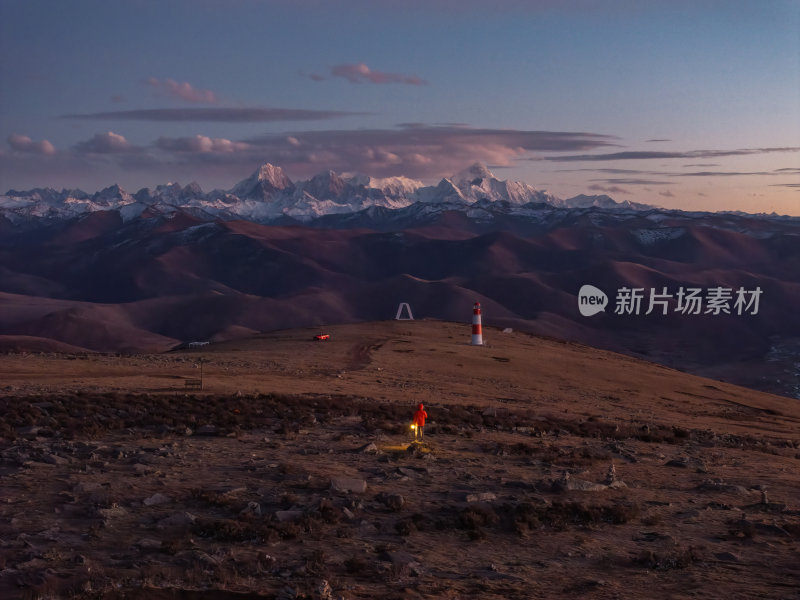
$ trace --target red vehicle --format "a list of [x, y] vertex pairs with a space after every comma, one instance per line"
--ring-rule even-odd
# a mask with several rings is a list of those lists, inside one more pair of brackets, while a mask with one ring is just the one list
[[330, 335], [325, 333], [322, 333], [315, 335], [314, 340], [317, 341], [326, 341], [330, 339]]

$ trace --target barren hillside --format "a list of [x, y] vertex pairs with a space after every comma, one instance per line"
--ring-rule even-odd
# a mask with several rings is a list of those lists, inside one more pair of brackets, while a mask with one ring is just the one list
[[[0, 508], [3, 561], [0, 582], [3, 597], [202, 598], [643, 598], [796, 597], [800, 559], [799, 404], [791, 400], [705, 379], [609, 352], [515, 332], [486, 331], [487, 347], [470, 347], [468, 325], [415, 320], [326, 327], [330, 341], [312, 342], [316, 330], [290, 330], [159, 355], [36, 354], [0, 356], [3, 503]], [[424, 402], [430, 417], [423, 444], [410, 444], [409, 418], [417, 402]], [[203, 391], [186, 389], [185, 381], [199, 378], [202, 362]]]

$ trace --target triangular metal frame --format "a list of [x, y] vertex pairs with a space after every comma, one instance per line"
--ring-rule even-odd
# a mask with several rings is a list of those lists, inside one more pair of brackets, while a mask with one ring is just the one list
[[[396, 320], [414, 320], [409, 303], [405, 302], [401, 302], [398, 307], [397, 313], [395, 319]], [[407, 311], [408, 317], [402, 317], [403, 309], [404, 307]]]

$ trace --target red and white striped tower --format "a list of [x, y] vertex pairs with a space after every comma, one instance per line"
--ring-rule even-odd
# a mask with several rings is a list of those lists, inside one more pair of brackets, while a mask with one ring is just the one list
[[483, 345], [482, 335], [481, 314], [481, 304], [476, 302], [473, 307], [472, 332], [471, 345]]

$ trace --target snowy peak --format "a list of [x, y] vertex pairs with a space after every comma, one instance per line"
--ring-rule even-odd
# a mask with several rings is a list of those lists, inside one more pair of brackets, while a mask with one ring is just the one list
[[466, 203], [466, 200], [460, 189], [449, 179], [444, 178], [434, 187], [428, 187], [420, 188], [417, 192], [417, 196], [420, 201], [428, 203]]
[[259, 182], [264, 182], [268, 183], [277, 189], [284, 189], [289, 187], [293, 184], [281, 167], [280, 167], [267, 163], [258, 168], [254, 175]]
[[404, 177], [375, 178], [364, 175], [344, 175], [328, 170], [303, 181], [293, 182], [280, 167], [268, 163], [261, 166], [229, 191], [220, 190], [204, 193], [196, 182], [183, 187], [177, 183], [166, 183], [153, 189], [143, 188], [133, 196], [115, 184], [91, 195], [78, 190], [56, 190], [40, 188], [25, 192], [10, 191], [6, 196], [0, 196], [0, 215], [16, 219], [69, 218], [89, 212], [119, 210], [125, 220], [153, 214], [172, 214], [180, 210], [201, 219], [244, 219], [261, 223], [269, 223], [288, 218], [307, 223], [322, 216], [353, 214], [370, 209], [376, 215], [408, 208], [425, 212], [447, 210], [461, 211], [467, 215], [493, 213], [526, 215], [544, 205], [563, 209], [643, 210], [653, 207], [630, 202], [616, 202], [608, 196], [579, 196], [565, 201], [523, 182], [498, 179], [484, 164], [476, 163], [450, 177], [428, 186], [419, 181]]
[[564, 206], [568, 208], [588, 208], [621, 209], [646, 210], [654, 207], [649, 205], [627, 201], [618, 202], [607, 195], [586, 195], [582, 194], [564, 201]]
[[467, 185], [477, 186], [481, 186], [484, 180], [496, 180], [495, 175], [489, 170], [487, 166], [478, 162], [476, 162], [465, 169], [454, 175], [451, 179], [454, 183], [460, 187]]
[[112, 207], [116, 207], [122, 205], [131, 203], [135, 201], [133, 196], [116, 184], [114, 184], [94, 194], [91, 198], [92, 202], [96, 204]]
[[271, 199], [276, 193], [293, 187], [293, 183], [281, 168], [269, 163], [266, 163], [258, 168], [251, 176], [237, 184], [231, 191], [231, 194], [240, 198], [251, 198], [265, 201]]
[[299, 186], [303, 191], [320, 200], [324, 200], [339, 199], [343, 194], [347, 186], [344, 180], [334, 172], [330, 170], [316, 175], [310, 180]]
[[546, 203], [558, 206], [560, 200], [546, 192], [538, 190], [523, 182], [497, 179], [493, 173], [484, 165], [480, 163], [475, 163], [453, 176], [450, 180], [459, 191], [464, 202], [471, 204], [481, 201], [500, 202], [507, 202], [512, 205], [520, 206], [529, 203]]

